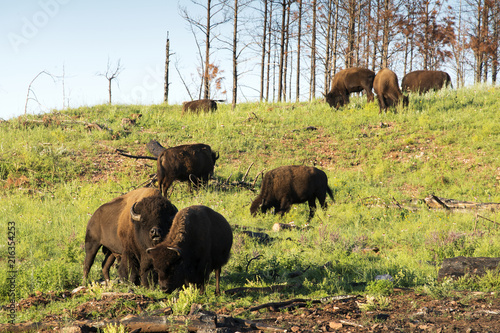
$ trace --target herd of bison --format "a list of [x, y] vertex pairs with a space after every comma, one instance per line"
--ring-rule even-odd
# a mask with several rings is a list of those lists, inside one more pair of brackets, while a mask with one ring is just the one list
[[[202, 292], [211, 272], [216, 271], [216, 294], [220, 291], [219, 286], [221, 267], [226, 264], [229, 258], [233, 240], [232, 230], [225, 217], [208, 207], [197, 205], [178, 210], [168, 198], [168, 190], [174, 181], [185, 181], [197, 188], [207, 183], [212, 174], [219, 155], [207, 144], [189, 144], [165, 149], [157, 158], [157, 179], [159, 188], [140, 188], [118, 197], [98, 208], [88, 222], [85, 239], [84, 281], [86, 279], [97, 254], [101, 247], [105, 256], [101, 266], [105, 281], [110, 280], [109, 271], [115, 260], [119, 261], [118, 272], [120, 279], [144, 286], [159, 285], [163, 290], [170, 292], [187, 284], [195, 284]], [[377, 74], [366, 68], [349, 68], [339, 72], [333, 77], [331, 91], [325, 95], [326, 102], [332, 107], [338, 108], [349, 103], [349, 93], [365, 91], [368, 101], [374, 101], [372, 88], [377, 95], [380, 111], [396, 106], [401, 102], [406, 107], [409, 98], [400, 91], [421, 93], [451, 85], [450, 75], [440, 71], [415, 71], [404, 76], [400, 90], [396, 74], [388, 69], [382, 69]], [[326, 174], [313, 166], [281, 166], [266, 173], [263, 178], [260, 193], [251, 204], [250, 213], [255, 216], [259, 210], [263, 213], [274, 207], [274, 213], [283, 215], [290, 210], [292, 204], [308, 202], [310, 210], [309, 220], [315, 215], [316, 199], [325, 209], [327, 193], [334, 200]], [[217, 101], [205, 99], [183, 103], [183, 112], [215, 111], [217, 107]]]

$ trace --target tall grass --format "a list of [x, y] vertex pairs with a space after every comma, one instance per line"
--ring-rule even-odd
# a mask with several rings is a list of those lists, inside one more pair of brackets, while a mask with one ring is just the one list
[[[364, 97], [353, 97], [350, 105], [339, 110], [330, 109], [322, 100], [305, 103], [242, 103], [234, 110], [223, 103], [215, 113], [182, 116], [179, 105], [103, 105], [52, 112], [44, 115], [19, 118], [0, 123], [0, 162], [1, 230], [7, 231], [7, 221], [16, 221], [17, 297], [24, 297], [36, 291], [57, 291], [73, 288], [81, 283], [86, 222], [100, 205], [146, 181], [156, 170], [156, 162], [123, 158], [113, 151], [118, 148], [137, 154], [147, 155], [145, 144], [154, 138], [166, 146], [200, 142], [209, 144], [221, 154], [214, 173], [218, 180], [240, 181], [252, 163], [247, 181], [252, 181], [262, 171], [289, 164], [315, 165], [326, 172], [335, 196], [335, 204], [328, 199], [328, 210], [319, 211], [307, 225], [308, 205], [297, 205], [283, 218], [269, 214], [251, 217], [248, 206], [258, 193], [239, 188], [222, 190], [213, 185], [202, 191], [189, 193], [185, 184], [176, 183], [169, 199], [180, 208], [195, 204], [206, 205], [223, 214], [236, 229], [232, 257], [223, 272], [222, 288], [290, 283], [303, 286], [289, 289], [286, 293], [314, 296], [361, 291], [376, 275], [391, 274], [398, 287], [418, 287], [436, 280], [439, 261], [451, 256], [500, 256], [500, 246], [498, 226], [486, 220], [478, 220], [473, 213], [448, 213], [428, 210], [422, 205], [417, 212], [366, 206], [366, 197], [385, 202], [422, 199], [431, 193], [444, 197], [481, 202], [500, 202], [499, 180], [500, 122], [500, 90], [488, 85], [411, 96], [409, 108], [379, 114], [376, 103], [367, 104]], [[270, 244], [261, 244], [238, 232], [238, 226], [266, 230], [274, 238]], [[0, 259], [0, 300], [8, 301], [7, 262]], [[293, 222], [301, 229], [276, 233], [270, 231], [275, 222]], [[100, 280], [100, 254], [91, 272], [91, 279]], [[134, 114], [142, 114], [134, 125], [124, 125], [122, 119]], [[489, 220], [498, 221], [498, 212], [482, 212]], [[0, 244], [0, 258], [7, 258], [7, 243]], [[290, 279], [288, 272], [303, 271], [302, 275]], [[232, 300], [242, 304], [253, 301], [245, 298]], [[378, 246], [379, 253], [364, 250]], [[258, 295], [253, 297], [282, 297], [278, 295]], [[100, 129], [87, 124], [98, 124]]]

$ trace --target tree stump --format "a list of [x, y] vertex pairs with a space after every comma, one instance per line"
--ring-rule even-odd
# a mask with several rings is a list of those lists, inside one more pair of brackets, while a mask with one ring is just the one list
[[164, 150], [166, 150], [166, 148], [162, 146], [159, 142], [155, 140], [151, 140], [150, 142], [146, 144], [146, 146], [148, 150], [151, 154], [157, 158], [159, 157]]
[[438, 280], [448, 277], [454, 279], [464, 276], [466, 274], [480, 276], [484, 275], [488, 270], [493, 270], [499, 268], [500, 258], [480, 257], [466, 257], [460, 256], [458, 257], [450, 258], [446, 258], [443, 262], [442, 266], [438, 273]]

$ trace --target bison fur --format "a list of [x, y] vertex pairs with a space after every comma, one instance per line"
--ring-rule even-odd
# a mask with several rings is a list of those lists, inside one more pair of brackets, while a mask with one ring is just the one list
[[205, 144], [188, 144], [165, 149], [160, 155], [157, 160], [157, 174], [159, 189], [165, 197], [169, 188], [175, 180], [180, 181], [189, 182], [189, 187], [191, 191], [191, 182], [197, 188], [202, 184], [207, 184], [210, 177], [213, 173], [216, 161], [219, 157], [218, 153], [213, 152], [210, 146]]
[[188, 284], [195, 284], [203, 293], [211, 272], [215, 270], [216, 282], [216, 294], [220, 294], [220, 279], [221, 267], [226, 264], [229, 258], [233, 240], [232, 230], [226, 219], [220, 214], [208, 207], [196, 205], [180, 210], [173, 222], [169, 232], [164, 241], [158, 245], [147, 250], [147, 252], [152, 259], [154, 267], [158, 275], [159, 284], [162, 289], [169, 292]]
[[187, 112], [198, 113], [201, 111], [208, 113], [208, 112], [212, 112], [217, 110], [217, 102], [221, 100], [203, 99], [199, 99], [201, 100], [198, 100], [183, 102], [182, 112], [183, 114]]
[[[85, 281], [97, 254], [101, 246], [105, 257], [102, 264], [102, 271], [105, 281], [109, 280], [109, 270], [117, 257], [123, 253], [122, 241], [119, 235], [119, 230], [124, 231], [133, 227], [130, 214], [131, 209], [134, 204], [148, 197], [161, 195], [159, 191], [153, 188], [140, 188], [118, 197], [100, 206], [94, 213], [87, 224], [85, 239], [85, 254], [83, 274]], [[148, 242], [153, 244], [153, 239], [150, 238]]]
[[374, 98], [372, 91], [373, 85], [373, 81], [375, 77], [375, 72], [365, 68], [353, 67], [355, 68], [350, 68], [339, 71], [334, 77], [332, 81], [331, 89], [325, 96], [326, 102], [332, 107], [338, 108], [348, 104], [349, 102], [349, 93], [365, 91], [366, 93], [368, 102], [372, 102]]
[[421, 94], [425, 93], [431, 90], [438, 90], [445, 86], [449, 86], [452, 87], [451, 80], [449, 74], [443, 71], [437, 71], [419, 70], [408, 73], [404, 76], [402, 82], [402, 90], [408, 92], [417, 92]]
[[379, 103], [379, 114], [384, 110], [385, 112], [389, 108], [397, 106], [400, 100], [402, 100], [405, 107], [408, 105], [408, 97], [403, 95], [399, 87], [397, 75], [391, 70], [387, 68], [383, 68], [376, 75], [373, 84], [373, 88], [377, 96]]
[[316, 198], [324, 210], [326, 207], [326, 193], [333, 199], [333, 194], [328, 185], [327, 175], [321, 170], [314, 167], [293, 165], [279, 167], [268, 172], [264, 175], [260, 193], [251, 204], [250, 213], [255, 216], [260, 206], [262, 213], [274, 207], [274, 214], [280, 213], [282, 216], [291, 209], [292, 204], [308, 202], [310, 210], [309, 220], [314, 216], [316, 208]]
[[160, 243], [168, 233], [172, 224], [174, 218], [178, 210], [168, 199], [159, 194], [147, 197], [132, 205], [129, 212], [128, 225], [118, 229], [118, 233], [123, 247], [120, 264], [118, 272], [121, 279], [130, 281], [138, 286], [139, 282], [142, 286], [148, 287], [151, 281], [155, 280], [152, 262], [146, 252], [147, 249]]

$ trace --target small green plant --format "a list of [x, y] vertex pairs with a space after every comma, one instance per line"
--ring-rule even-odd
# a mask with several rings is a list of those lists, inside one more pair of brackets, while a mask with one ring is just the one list
[[389, 295], [393, 293], [394, 285], [393, 287], [393, 282], [389, 280], [374, 280], [376, 281], [371, 281], [367, 284], [366, 289], [365, 291], [370, 295]]
[[366, 303], [363, 303], [357, 302], [358, 306], [361, 310], [366, 312], [368, 311], [383, 310], [381, 311], [386, 310], [390, 308], [390, 298], [385, 296], [380, 295], [376, 296], [371, 296], [367, 295], [366, 298]]
[[171, 307], [174, 315], [186, 315], [190, 310], [192, 304], [197, 303], [201, 303], [201, 296], [199, 290], [194, 286], [190, 285], [188, 286], [183, 286], [182, 290], [177, 292], [177, 297], [173, 297], [173, 298], [166, 302], [166, 305]]
[[429, 295], [434, 298], [438, 299], [442, 299], [453, 296], [452, 295], [452, 291], [454, 290], [454, 282], [450, 279], [446, 279], [440, 282], [436, 281], [432, 281], [422, 287], [422, 292], [423, 292]]
[[102, 331], [104, 333], [125, 333], [125, 326], [118, 324], [114, 323], [116, 324], [109, 324], [104, 327]]

